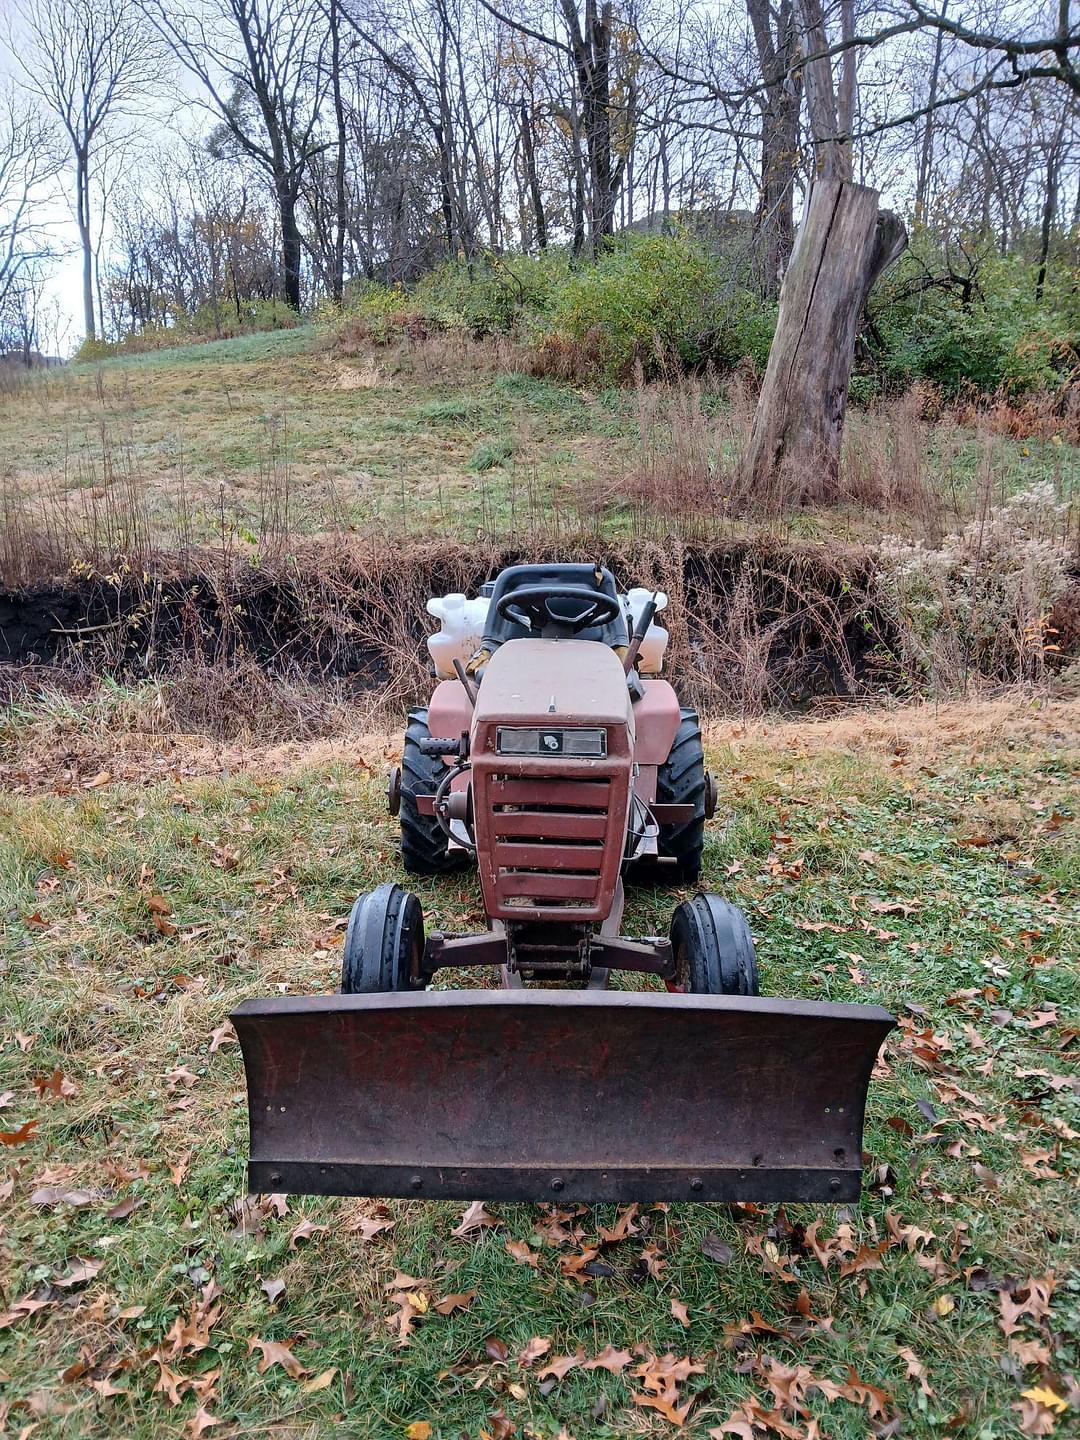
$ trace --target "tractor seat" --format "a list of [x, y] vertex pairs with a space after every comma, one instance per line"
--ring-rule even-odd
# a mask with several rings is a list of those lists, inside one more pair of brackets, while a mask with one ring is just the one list
[[[618, 600], [618, 593], [613, 574], [606, 568], [599, 568], [591, 564], [566, 562], [554, 564], [524, 564], [507, 567], [498, 576], [490, 597], [488, 616], [481, 645], [468, 668], [471, 674], [481, 670], [487, 659], [507, 640], [521, 638], [536, 638], [536, 632], [499, 615], [497, 609], [499, 600], [516, 589], [545, 585], [558, 586], [566, 585], [587, 586]], [[628, 628], [620, 605], [619, 615], [612, 621], [580, 631], [576, 638], [599, 642], [613, 648], [626, 647], [629, 642]]]

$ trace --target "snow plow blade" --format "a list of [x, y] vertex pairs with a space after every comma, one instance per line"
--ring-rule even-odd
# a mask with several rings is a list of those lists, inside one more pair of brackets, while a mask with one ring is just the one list
[[860, 1194], [864, 1105], [876, 1054], [894, 1019], [877, 1006], [676, 994], [535, 990], [434, 992], [261, 999], [244, 1002], [232, 1015], [246, 1065], [251, 1135], [249, 1186], [252, 1192], [524, 1201], [851, 1201]]

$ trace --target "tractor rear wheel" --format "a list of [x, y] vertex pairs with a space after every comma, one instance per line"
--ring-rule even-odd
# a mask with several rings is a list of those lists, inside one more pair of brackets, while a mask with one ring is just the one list
[[675, 908], [671, 928], [671, 941], [677, 981], [686, 992], [699, 994], [754, 996], [760, 993], [754, 944], [745, 914], [737, 907], [713, 894], [700, 894]]
[[697, 880], [701, 871], [707, 803], [707, 781], [699, 721], [695, 711], [682, 708], [678, 728], [668, 757], [657, 773], [656, 801], [660, 804], [691, 804], [694, 808], [691, 819], [661, 826], [657, 842], [659, 856], [675, 862], [653, 871], [654, 882], [671, 876], [677, 883], [691, 883]]
[[448, 837], [434, 816], [419, 814], [415, 797], [419, 795], [433, 795], [447, 773], [442, 757], [426, 755], [420, 748], [420, 742], [430, 738], [427, 707], [409, 711], [403, 747], [400, 788], [401, 853], [405, 870], [413, 874], [434, 875], [461, 870], [471, 863], [470, 853], [463, 849], [450, 849]]
[[353, 904], [344, 942], [341, 994], [380, 993], [424, 988], [423, 962], [425, 942], [422, 908], [416, 896], [393, 883], [384, 883], [371, 892], [362, 893]]

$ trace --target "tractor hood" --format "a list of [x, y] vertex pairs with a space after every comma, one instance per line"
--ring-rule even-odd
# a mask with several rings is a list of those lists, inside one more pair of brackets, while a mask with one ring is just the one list
[[598, 642], [570, 639], [511, 639], [500, 646], [488, 661], [475, 710], [474, 724], [495, 721], [542, 726], [625, 726], [632, 745], [634, 731], [632, 704], [622, 663], [613, 649]]

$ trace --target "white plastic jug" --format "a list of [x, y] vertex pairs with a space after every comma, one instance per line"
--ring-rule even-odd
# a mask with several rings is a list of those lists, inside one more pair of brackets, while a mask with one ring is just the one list
[[440, 679], [455, 679], [454, 658], [466, 664], [481, 642], [487, 618], [489, 602], [485, 597], [469, 599], [463, 593], [455, 592], [441, 597], [432, 597], [427, 601], [426, 608], [428, 613], [440, 620], [442, 629], [427, 637], [428, 650]]
[[[655, 619], [650, 625], [639, 651], [637, 669], [641, 675], [657, 675], [661, 673], [669, 637], [668, 630], [656, 624]], [[647, 588], [635, 587], [628, 591], [626, 597], [630, 610], [632, 634], [647, 604], [653, 598], [653, 592]], [[669, 602], [665, 592], [656, 592], [656, 615], [664, 610]]]

